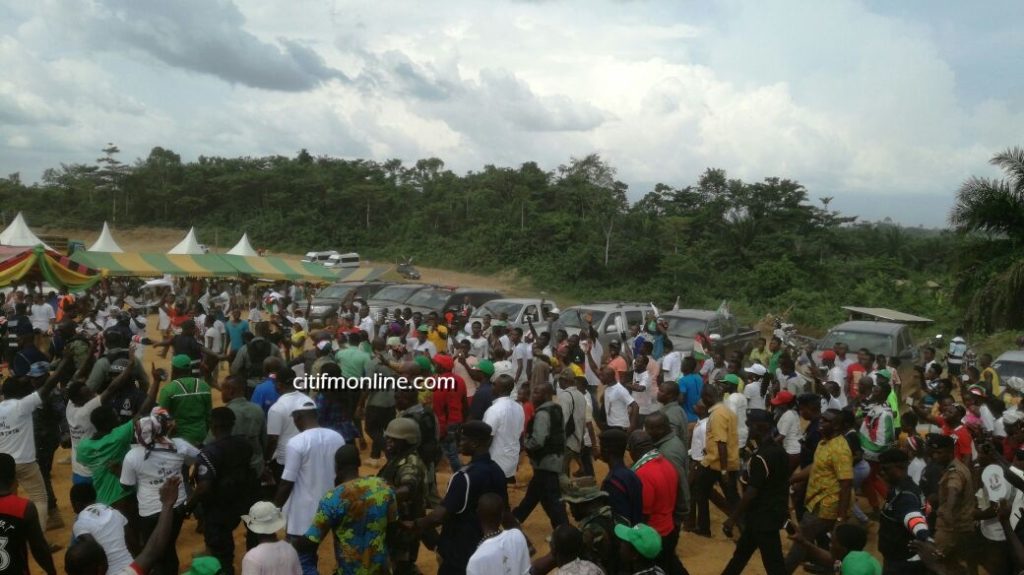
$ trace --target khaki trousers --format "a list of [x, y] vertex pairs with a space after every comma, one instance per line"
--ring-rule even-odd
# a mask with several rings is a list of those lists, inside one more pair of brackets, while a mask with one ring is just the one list
[[45, 531], [47, 525], [48, 513], [48, 498], [43, 477], [37, 462], [16, 464], [16, 480], [21, 489], [35, 505], [41, 528]]

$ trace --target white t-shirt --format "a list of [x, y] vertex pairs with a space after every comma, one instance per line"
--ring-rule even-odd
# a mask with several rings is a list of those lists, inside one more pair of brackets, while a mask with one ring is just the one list
[[[585, 358], [584, 365], [584, 375], [587, 381], [588, 387], [596, 387], [600, 385], [600, 380], [596, 371], [591, 366], [589, 358]], [[594, 341], [592, 348], [589, 353], [593, 358], [596, 365], [600, 367], [603, 356], [603, 348], [599, 341]]]
[[286, 530], [289, 535], [304, 535], [311, 525], [320, 501], [324, 494], [334, 486], [335, 473], [334, 464], [336, 451], [345, 444], [344, 438], [334, 430], [316, 427], [297, 434], [287, 442], [284, 468], [281, 479], [293, 482], [294, 486], [283, 510], [286, 518]]
[[162, 333], [170, 328], [171, 321], [170, 317], [162, 306], [158, 308], [159, 317], [158, 320], [158, 328]]
[[804, 435], [800, 424], [800, 417], [796, 410], [792, 409], [788, 409], [780, 418], [777, 425], [778, 434], [783, 438], [783, 446], [787, 454], [794, 455], [801, 453], [801, 448], [800, 441]]
[[469, 337], [468, 339], [470, 343], [470, 354], [480, 359], [489, 359], [489, 343], [486, 337], [482, 336], [478, 338]]
[[915, 457], [909, 462], [907, 474], [915, 484], [920, 485], [921, 478], [926, 467], [926, 463], [923, 458]]
[[415, 345], [415, 352], [421, 354], [425, 354], [427, 357], [432, 358], [437, 355], [438, 351], [435, 345], [430, 341], [425, 339]]
[[619, 427], [626, 429], [630, 426], [629, 411], [629, 406], [637, 402], [626, 388], [620, 384], [616, 384], [607, 388], [604, 393], [604, 399], [607, 424], [612, 427]]
[[735, 392], [728, 395], [725, 399], [725, 404], [737, 417], [737, 427], [739, 446], [745, 446], [748, 438], [748, 429], [746, 423], [746, 415], [748, 406], [747, 399], [742, 393]]
[[639, 373], [634, 372], [634, 383], [645, 387], [644, 391], [630, 391], [631, 395], [638, 405], [640, 415], [648, 415], [656, 412], [660, 410], [660, 405], [657, 399], [657, 385], [652, 383], [649, 373], [647, 371]]
[[531, 566], [527, 541], [520, 529], [508, 529], [493, 537], [482, 541], [470, 558], [466, 568], [466, 575], [527, 575], [530, 571]]
[[222, 348], [223, 342], [223, 333], [214, 325], [206, 329], [205, 334], [204, 345], [207, 345], [212, 350], [219, 353]]
[[101, 399], [98, 395], [79, 407], [69, 401], [66, 408], [66, 418], [69, 425], [69, 431], [71, 443], [71, 463], [73, 473], [84, 477], [91, 477], [92, 473], [89, 467], [78, 462], [76, 452], [79, 441], [85, 437], [91, 437], [96, 431], [90, 420], [91, 413], [101, 405]]
[[277, 541], [269, 543], [262, 543], [247, 552], [243, 558], [242, 565], [242, 575], [301, 575], [301, 566], [295, 547], [286, 541]]
[[510, 352], [514, 349], [511, 340], [507, 334], [504, 334], [498, 338], [501, 345], [506, 352]]
[[44, 333], [50, 329], [50, 325], [51, 320], [55, 320], [55, 313], [52, 306], [47, 303], [41, 304], [32, 304], [30, 311], [30, 320], [34, 329], [40, 330]]
[[705, 454], [706, 437], [708, 417], [699, 420], [695, 426], [691, 437], [690, 458], [694, 461], [702, 461]]
[[[122, 463], [120, 483], [135, 487], [138, 503], [139, 515], [144, 518], [160, 513], [162, 506], [159, 494], [159, 489], [168, 477], [180, 476], [183, 464], [189, 459], [194, 459], [200, 451], [183, 438], [171, 438], [176, 450], [174, 452], [157, 449], [150, 452], [147, 459], [145, 447], [138, 445], [131, 448]], [[184, 481], [179, 487], [175, 508], [186, 501]]]
[[677, 381], [681, 374], [681, 368], [682, 356], [681, 352], [673, 351], [661, 358], [661, 369], [664, 373], [664, 381]]
[[765, 397], [761, 393], [761, 386], [763, 385], [761, 381], [753, 381], [745, 385], [742, 393], [746, 397], [748, 409], [766, 409]]
[[516, 384], [529, 380], [530, 370], [528, 364], [533, 357], [531, 345], [525, 342], [521, 342], [515, 345], [511, 358], [514, 369], [520, 371]]
[[520, 437], [524, 428], [525, 416], [523, 408], [520, 404], [509, 397], [497, 397], [486, 411], [483, 417], [483, 421], [491, 426], [493, 438], [489, 450], [491, 457], [502, 469], [506, 477], [514, 477], [520, 454]]
[[358, 329], [365, 331], [372, 338], [375, 334], [375, 323], [373, 318], [369, 315], [366, 316], [359, 321]]
[[291, 416], [292, 412], [308, 402], [312, 401], [311, 397], [300, 391], [296, 390], [283, 394], [270, 408], [267, 415], [267, 435], [278, 435], [278, 442], [273, 457], [279, 464], [284, 465], [286, 447], [290, 439], [299, 433]]
[[839, 384], [840, 396], [840, 402], [845, 407], [848, 403], [846, 392], [846, 373], [844, 368], [837, 364], [828, 370], [826, 381], [833, 381]]
[[34, 437], [32, 412], [42, 406], [42, 399], [38, 392], [34, 392], [21, 399], [11, 399], [0, 401], [0, 452], [10, 454], [17, 464], [24, 464], [36, 462], [36, 449]]
[[129, 566], [134, 559], [126, 547], [124, 529], [127, 524], [127, 520], [119, 511], [101, 503], [95, 503], [85, 508], [78, 514], [72, 529], [72, 537], [78, 537], [84, 534], [90, 534], [104, 550], [108, 564], [108, 573], [115, 573]]

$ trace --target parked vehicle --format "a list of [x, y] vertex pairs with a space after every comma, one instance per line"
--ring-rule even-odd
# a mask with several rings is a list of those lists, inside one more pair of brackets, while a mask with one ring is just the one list
[[398, 308], [404, 308], [407, 300], [418, 291], [428, 288], [429, 286], [425, 284], [411, 283], [397, 283], [385, 287], [368, 300], [370, 309], [370, 313], [376, 317], [384, 308], [391, 310]]
[[309, 263], [318, 263], [322, 264], [329, 260], [331, 256], [339, 255], [338, 251], [332, 250], [327, 251], [317, 251], [307, 252], [301, 261]]
[[911, 329], [915, 325], [926, 325], [934, 322], [929, 319], [883, 308], [865, 308], [845, 306], [842, 308], [850, 313], [851, 321], [841, 323], [830, 329], [817, 345], [818, 350], [832, 349], [837, 342], [845, 343], [850, 351], [854, 351], [863, 348], [874, 354], [881, 354], [887, 357], [897, 357], [905, 361], [916, 362], [920, 354], [919, 346], [915, 342]]
[[344, 254], [336, 254], [329, 256], [327, 260], [323, 262], [323, 266], [330, 268], [357, 268], [360, 264], [360, 258], [359, 253], [351, 252]]
[[421, 273], [412, 265], [412, 258], [403, 258], [403, 261], [397, 264], [396, 270], [404, 279], [417, 280], [421, 278]]
[[999, 375], [1000, 380], [1005, 381], [1011, 377], [1024, 378], [1024, 351], [1016, 350], [1012, 350], [1003, 353], [993, 362], [992, 366]]
[[745, 354], [752, 346], [760, 335], [759, 331], [740, 325], [734, 316], [710, 310], [684, 309], [665, 312], [660, 315], [668, 322], [667, 332], [675, 350], [683, 352], [684, 356], [690, 355], [693, 351], [695, 337], [701, 333], [718, 336], [717, 345], [723, 346], [727, 354], [738, 349]]
[[314, 295], [310, 306], [306, 310], [307, 317], [312, 320], [325, 320], [329, 317], [335, 316], [342, 301], [349, 297], [354, 290], [356, 298], [369, 299], [383, 289], [391, 285], [389, 282], [372, 281], [370, 282], [339, 282], [326, 286]]
[[592, 317], [592, 324], [598, 335], [598, 340], [604, 349], [611, 340], [620, 340], [623, 333], [628, 333], [629, 326], [633, 324], [642, 325], [646, 315], [651, 309], [649, 304], [618, 302], [598, 303], [575, 306], [564, 309], [552, 327], [553, 330], [563, 329], [570, 336], [578, 334], [586, 326], [585, 319], [588, 312]]
[[499, 291], [471, 288], [457, 288], [433, 286], [416, 292], [405, 303], [405, 307], [411, 308], [414, 313], [419, 312], [425, 315], [431, 312], [435, 312], [442, 316], [446, 311], [460, 309], [467, 299], [469, 304], [476, 308], [488, 302], [503, 297]]
[[490, 315], [492, 319], [496, 320], [503, 314], [507, 315], [508, 328], [518, 327], [528, 332], [527, 316], [534, 324], [536, 329], [541, 330], [547, 314], [558, 309], [554, 301], [531, 298], [501, 298], [488, 301], [477, 308], [467, 322], [464, 330], [466, 334], [471, 333], [471, 326], [474, 321], [483, 322], [485, 316]]

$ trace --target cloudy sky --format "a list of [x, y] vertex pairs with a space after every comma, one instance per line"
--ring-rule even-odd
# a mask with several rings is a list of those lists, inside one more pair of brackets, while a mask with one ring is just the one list
[[314, 0], [0, 0], [0, 173], [20, 172], [28, 182], [59, 162], [92, 162], [108, 140], [118, 144], [129, 162], [160, 144], [191, 160], [200, 155], [293, 155], [303, 147], [316, 154], [377, 159], [439, 157], [457, 172], [534, 160], [550, 170], [572, 157], [598, 152], [615, 166], [636, 200], [658, 182], [679, 186], [694, 182], [704, 167], [719, 167], [744, 180], [779, 174], [807, 184], [812, 198], [835, 196], [834, 207], [874, 220], [887, 216], [910, 225], [942, 225], [957, 185], [968, 174], [994, 175], [986, 160], [995, 152], [1021, 142], [1024, 35], [1017, 33], [1024, 1], [998, 0], [977, 4], [950, 0], [770, 2], [446, 0], [442, 2]]

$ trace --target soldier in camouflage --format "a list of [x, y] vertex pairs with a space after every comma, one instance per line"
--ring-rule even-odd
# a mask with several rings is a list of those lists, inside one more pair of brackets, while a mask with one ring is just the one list
[[566, 490], [562, 498], [568, 504], [570, 512], [583, 535], [582, 558], [590, 561], [602, 567], [606, 573], [618, 573], [620, 567], [616, 552], [618, 545], [614, 532], [615, 522], [608, 499], [608, 494], [596, 486], [585, 483]]
[[[399, 521], [413, 521], [424, 516], [428, 481], [427, 468], [418, 453], [418, 447], [420, 443], [420, 429], [416, 422], [409, 418], [401, 417], [391, 421], [384, 432], [386, 463], [379, 473], [379, 477], [388, 482], [396, 492]], [[415, 564], [420, 542], [417, 534], [413, 531], [399, 529], [396, 521], [389, 534], [389, 551], [395, 575], [420, 574]]]

